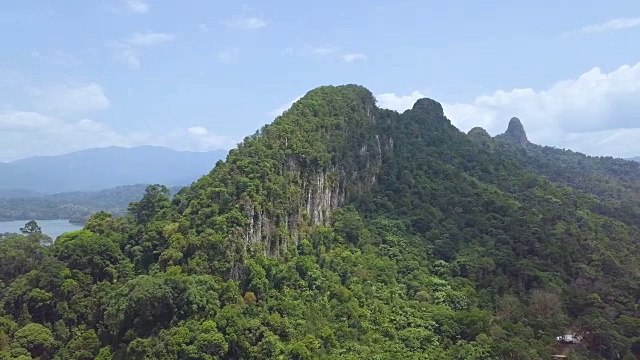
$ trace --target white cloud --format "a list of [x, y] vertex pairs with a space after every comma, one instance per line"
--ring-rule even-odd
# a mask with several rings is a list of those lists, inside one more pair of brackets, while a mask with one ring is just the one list
[[165, 33], [149, 32], [139, 33], [133, 33], [133, 34], [122, 40], [112, 42], [108, 45], [117, 50], [115, 57], [126, 63], [132, 68], [136, 69], [140, 67], [141, 63], [141, 55], [142, 49], [174, 41], [176, 37], [174, 34]]
[[111, 104], [100, 85], [96, 83], [90, 83], [86, 84], [69, 84], [61, 86], [47, 87], [37, 87], [27, 90], [34, 98], [36, 107], [44, 111], [66, 115], [71, 114], [95, 112], [107, 109]]
[[260, 17], [236, 17], [224, 23], [229, 27], [252, 30], [263, 28], [268, 25], [268, 21]]
[[401, 112], [412, 107], [413, 105], [418, 99], [427, 97], [418, 91], [414, 91], [409, 95], [397, 95], [394, 93], [384, 93], [376, 95], [376, 99], [380, 107], [398, 111]]
[[140, 131], [120, 131], [104, 122], [85, 116], [90, 113], [109, 109], [110, 102], [100, 85], [94, 82], [82, 84], [69, 84], [46, 87], [30, 87], [26, 93], [30, 96], [24, 104], [32, 103], [26, 110], [9, 104], [0, 107], [0, 161], [8, 161], [35, 155], [55, 155], [90, 148], [108, 146], [120, 146], [127, 147], [143, 145], [158, 145], [183, 150], [202, 151], [222, 148], [227, 150], [238, 143], [230, 137], [219, 135], [198, 124], [183, 126], [162, 132]]
[[16, 111], [0, 112], [0, 141], [3, 145], [0, 151], [0, 161], [9, 161], [30, 156], [41, 155], [55, 155], [90, 148], [108, 146], [120, 146], [127, 147], [143, 145], [154, 145], [165, 146], [181, 150], [203, 151], [208, 150], [233, 147], [236, 143], [233, 139], [215, 134], [201, 126], [175, 129], [162, 134], [156, 134], [149, 132], [120, 132], [101, 122], [89, 119], [83, 119], [74, 122], [66, 121], [34, 112]]
[[175, 129], [164, 135], [154, 137], [156, 138], [150, 143], [165, 146], [180, 150], [203, 151], [222, 149], [229, 149], [237, 145], [238, 141], [226, 136], [213, 133], [204, 127], [200, 126], [195, 126], [184, 129]]
[[[630, 66], [626, 65], [607, 73], [596, 67], [575, 79], [560, 81], [547, 89], [539, 90], [528, 88], [505, 91], [500, 90], [488, 95], [479, 96], [469, 102], [444, 103], [443, 107], [446, 114], [459, 129], [466, 131], [475, 126], [481, 126], [494, 135], [505, 131], [509, 118], [516, 116], [522, 120], [531, 141], [539, 144], [571, 149], [589, 154], [625, 157], [640, 155], [640, 143], [637, 139], [640, 134], [640, 67], [640, 63]], [[417, 98], [424, 97], [418, 91], [410, 95], [400, 96], [393, 94], [383, 94], [377, 96], [380, 105], [400, 111], [410, 107]]]
[[199, 126], [195, 126], [197, 127], [190, 127], [186, 129], [188, 133], [193, 135], [200, 136], [205, 136], [209, 134], [208, 130], [206, 128]]
[[133, 13], [140, 14], [144, 14], [149, 12], [150, 11], [150, 7], [145, 1], [141, 0], [125, 0], [124, 3], [125, 6], [128, 11]]
[[133, 69], [138, 69], [141, 65], [141, 61], [139, 52], [135, 49], [131, 48], [123, 48], [116, 53], [116, 58], [124, 62], [129, 65]]
[[298, 48], [288, 47], [284, 50], [284, 54], [289, 55], [312, 57], [329, 57], [339, 59], [345, 62], [353, 62], [367, 59], [367, 55], [360, 53], [341, 53], [341, 47], [333, 45], [307, 45]]
[[364, 54], [358, 53], [348, 53], [350, 54], [345, 54], [341, 55], [341, 58], [346, 62], [352, 62], [360, 60], [366, 60], [367, 58], [368, 57]]
[[268, 115], [274, 118], [281, 115], [286, 111], [291, 108], [292, 105], [296, 102], [302, 98], [302, 96], [301, 96], [296, 97], [296, 98], [269, 112], [268, 111]]
[[612, 19], [603, 23], [587, 26], [580, 29], [579, 32], [586, 33], [594, 33], [627, 29], [631, 28], [640, 27], [640, 16], [635, 18], [620, 18]]
[[338, 51], [339, 49], [338, 47], [332, 46], [320, 46], [314, 47], [308, 46], [303, 49], [303, 52], [308, 54], [320, 56], [326, 56], [331, 55]]
[[198, 23], [198, 27], [199, 31], [205, 33], [209, 31], [209, 27], [205, 24], [204, 23], [200, 23], [199, 25]]

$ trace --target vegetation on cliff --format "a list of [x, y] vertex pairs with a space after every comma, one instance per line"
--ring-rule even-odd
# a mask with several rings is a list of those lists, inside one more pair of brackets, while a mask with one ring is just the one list
[[[550, 357], [557, 349], [556, 336], [571, 333], [582, 334], [584, 341], [564, 351], [586, 358], [632, 359], [640, 354], [640, 298], [639, 219], [624, 207], [640, 205], [635, 197], [623, 201], [608, 193], [631, 192], [640, 184], [639, 168], [611, 159], [582, 158], [589, 171], [563, 173], [560, 157], [540, 157], [541, 149], [529, 143], [520, 122], [511, 125], [520, 139], [515, 143], [507, 136], [492, 138], [478, 128], [470, 136], [457, 130], [443, 114], [441, 105], [423, 98], [404, 114], [377, 108], [372, 94], [363, 87], [351, 85], [315, 88], [271, 124], [246, 139], [205, 177], [171, 198], [166, 186], [148, 186], [143, 197], [129, 206], [128, 216], [117, 219], [103, 212], [91, 217], [83, 230], [66, 234], [46, 248], [46, 237], [38, 233], [11, 236], [0, 240], [0, 359], [435, 359], [534, 359]], [[594, 180], [601, 176], [608, 178], [612, 189]], [[568, 156], [562, 161], [580, 163]]]

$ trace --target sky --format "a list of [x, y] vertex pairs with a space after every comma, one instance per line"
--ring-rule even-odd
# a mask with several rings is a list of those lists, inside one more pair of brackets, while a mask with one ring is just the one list
[[623, 157], [640, 156], [640, 37], [640, 1], [553, 0], [489, 1], [361, 0], [308, 2], [276, 0], [249, 3], [217, 0], [102, 0], [86, 1], [4, 0], [0, 9], [0, 162], [38, 155], [54, 155], [93, 147], [153, 145], [196, 151], [230, 148], [271, 120], [307, 91], [322, 85], [361, 84], [373, 91], [381, 107], [402, 111], [424, 96], [440, 101], [452, 123], [465, 132], [478, 125], [495, 135], [504, 131], [511, 116], [520, 118], [532, 142], [597, 155]]

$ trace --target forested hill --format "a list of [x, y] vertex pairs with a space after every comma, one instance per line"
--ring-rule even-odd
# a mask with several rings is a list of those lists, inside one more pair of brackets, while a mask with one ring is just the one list
[[544, 176], [554, 182], [571, 187], [585, 194], [592, 195], [603, 201], [593, 209], [603, 214], [610, 215], [631, 225], [640, 223], [640, 162], [617, 158], [589, 156], [569, 150], [537, 145], [528, 141], [524, 128], [519, 119], [513, 117], [505, 134], [498, 135], [490, 148], [493, 154], [506, 154], [526, 168]]
[[[27, 193], [20, 196], [23, 192], [8, 193], [6, 198], [0, 194], [0, 221], [23, 220], [35, 219], [44, 220], [60, 219], [69, 220], [74, 223], [83, 224], [92, 214], [102, 211], [110, 213], [116, 216], [125, 215], [129, 204], [134, 201], [139, 200], [143, 195], [148, 185], [144, 184], [122, 186], [93, 192], [66, 192], [48, 195], [39, 193]], [[175, 194], [181, 187], [171, 187], [170, 191]]]
[[[170, 199], [164, 186], [149, 186], [141, 200], [130, 205], [129, 216], [117, 220], [103, 213], [92, 216], [82, 231], [65, 234], [46, 248], [41, 235], [14, 236], [0, 241], [0, 358], [121, 359], [546, 359], [557, 353], [578, 359], [633, 359], [640, 355], [640, 271], [638, 222], [623, 206], [640, 205], [634, 197], [626, 204], [593, 181], [598, 176], [606, 176], [618, 191], [633, 193], [638, 180], [632, 178], [633, 171], [611, 159], [584, 159], [591, 171], [562, 173], [569, 166], [557, 164], [562, 154], [531, 145], [520, 122], [512, 120], [506, 135], [493, 138], [480, 128], [466, 134], [453, 127], [436, 101], [423, 98], [403, 114], [377, 108], [372, 93], [359, 85], [315, 88], [269, 125], [247, 138], [208, 174]], [[575, 345], [559, 344], [555, 337], [575, 333], [582, 341]]]

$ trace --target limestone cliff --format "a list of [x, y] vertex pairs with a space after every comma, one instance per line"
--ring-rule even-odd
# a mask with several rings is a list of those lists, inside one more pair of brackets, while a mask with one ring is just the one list
[[522, 148], [526, 148], [530, 143], [527, 137], [524, 127], [521, 122], [517, 117], [512, 117], [509, 123], [506, 132], [501, 136], [514, 144]]
[[378, 174], [386, 155], [393, 150], [393, 139], [384, 132], [385, 123], [378, 120], [379, 110], [372, 94], [362, 86], [349, 85], [336, 87], [322, 87], [311, 91], [271, 124], [265, 127], [232, 150], [225, 162], [220, 162], [211, 173], [198, 181], [185, 196], [183, 214], [201, 230], [227, 234], [232, 239], [242, 239], [244, 243], [264, 248], [266, 255], [275, 256], [283, 254], [289, 244], [297, 244], [311, 226], [330, 224], [333, 211], [344, 204], [352, 195], [364, 192], [376, 184]]
[[[285, 212], [276, 214], [253, 202], [246, 202], [243, 207], [243, 211], [248, 220], [243, 233], [246, 243], [264, 243], [266, 254], [274, 256], [279, 254], [291, 243], [297, 244], [308, 227], [320, 225], [325, 226], [330, 224], [333, 212], [347, 201], [351, 195], [367, 191], [376, 184], [378, 172], [381, 168], [384, 155], [390, 152], [393, 146], [392, 139], [384, 134], [372, 133], [359, 141], [355, 147], [359, 150], [334, 163], [321, 167], [311, 165], [302, 157], [295, 155], [287, 157], [282, 165], [282, 170], [291, 191], [284, 204]], [[371, 117], [370, 130], [375, 129], [375, 117]], [[275, 205], [278, 200], [274, 199], [271, 205]]]

